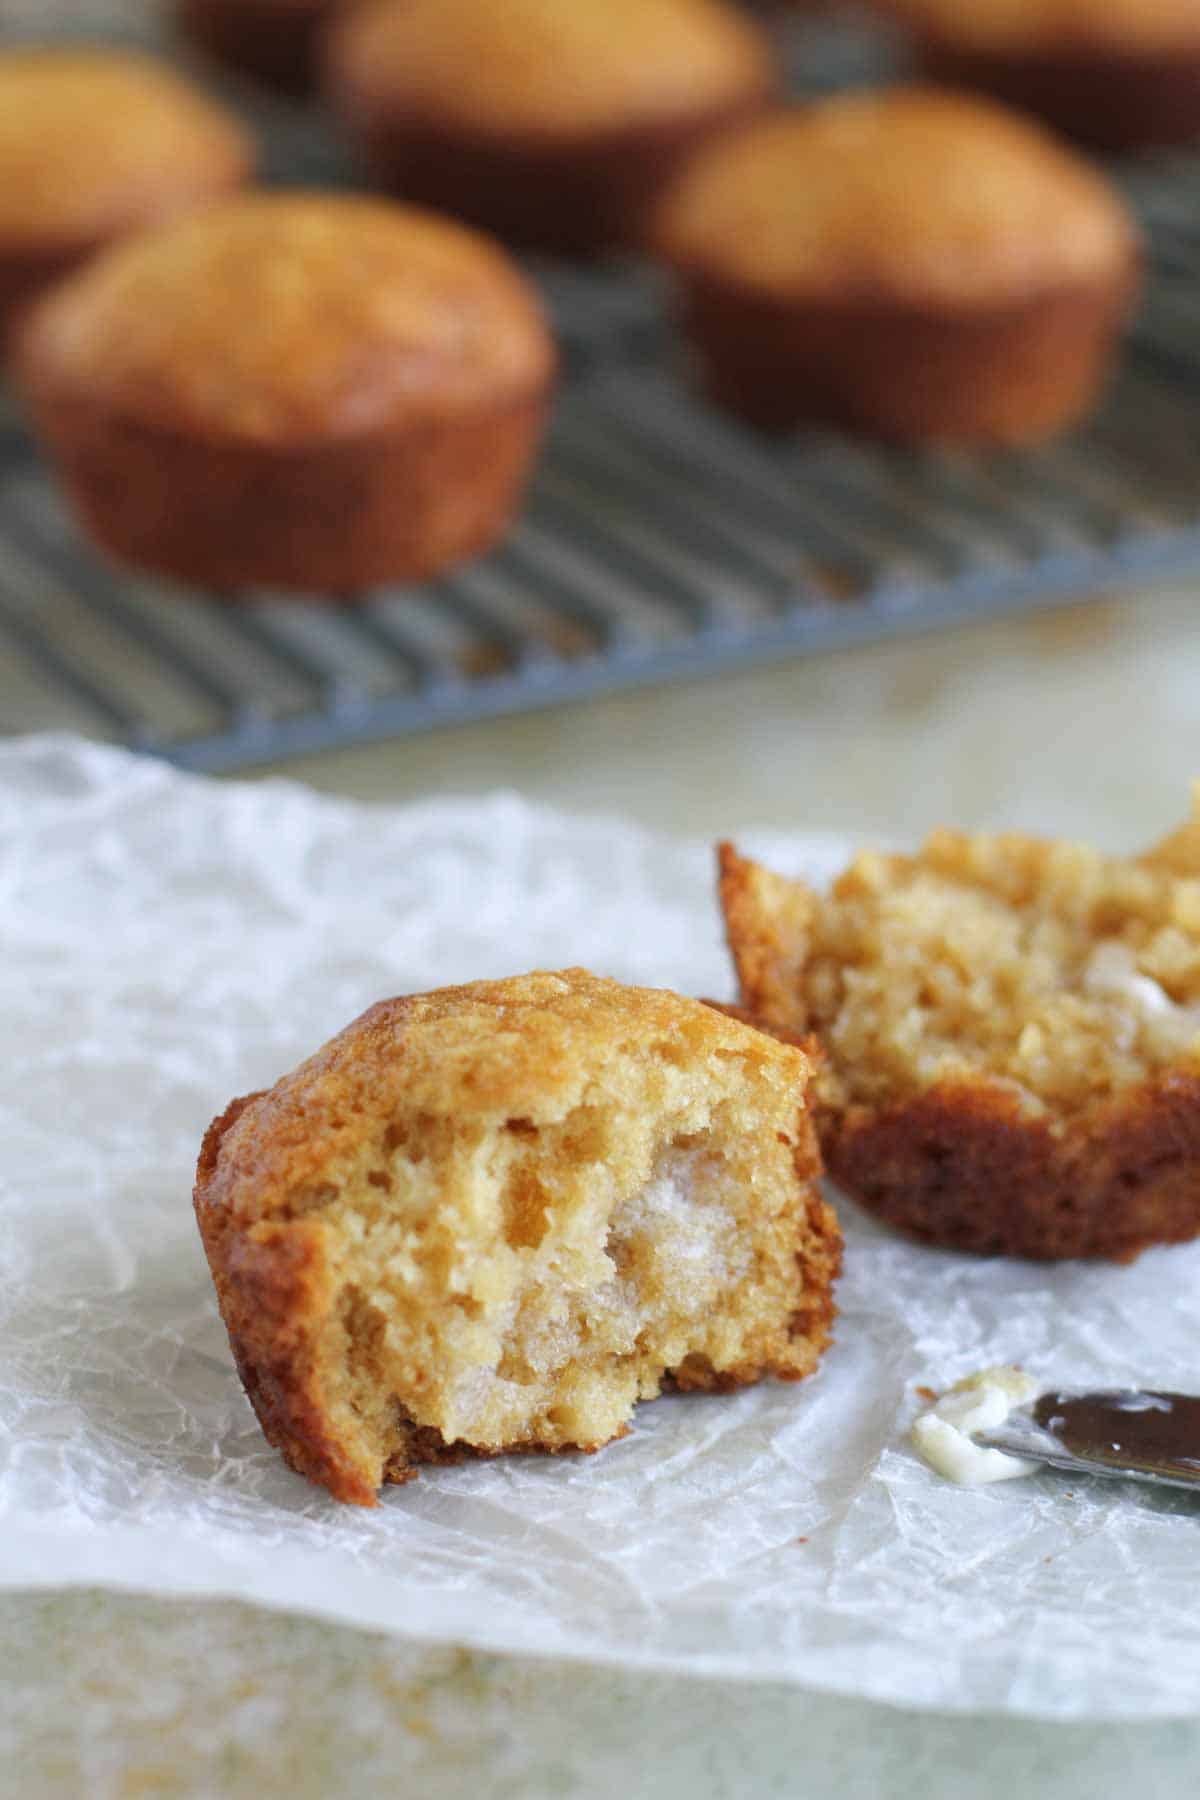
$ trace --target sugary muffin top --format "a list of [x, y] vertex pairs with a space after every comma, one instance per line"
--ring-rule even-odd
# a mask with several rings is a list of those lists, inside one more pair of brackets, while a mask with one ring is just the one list
[[110, 232], [166, 216], [191, 199], [220, 191], [245, 178], [254, 159], [250, 137], [229, 113], [150, 58], [108, 50], [32, 48], [0, 51], [0, 239], [11, 245], [51, 246], [65, 239], [107, 236]]
[[[737, 1070], [798, 1109], [812, 1068], [803, 1050], [763, 1034], [707, 1005], [664, 990], [632, 988], [576, 968], [477, 982], [378, 1003], [269, 1092], [257, 1097], [224, 1137], [220, 1198], [252, 1222], [283, 1206], [327, 1137], [331, 1119], [339, 1145], [356, 1143], [376, 1116], [390, 1117], [398, 1111], [497, 1127], [514, 1114], [522, 1127], [560, 1121], [592, 1095], [603, 1094], [614, 1107], [625, 1102], [628, 1088], [649, 1081], [663, 1106], [688, 1083], [723, 1082], [723, 1069]], [[298, 1101], [304, 1131], [295, 1130]]]
[[1200, 45], [1200, 0], [969, 0], [888, 0], [889, 7], [904, 21], [950, 44], [982, 50], [1020, 50], [1030, 48], [1086, 46], [1139, 51], [1157, 51]]
[[409, 117], [476, 130], [565, 137], [665, 120], [773, 88], [774, 70], [767, 39], [749, 19], [720, 0], [505, 0], [382, 0], [354, 14], [338, 31], [333, 50], [334, 78]]
[[930, 88], [852, 94], [764, 119], [713, 145], [687, 167], [658, 210], [653, 237], [668, 260], [776, 294], [950, 306], [1000, 304], [1109, 275], [1133, 259], [1136, 230], [1122, 199], [1104, 177], [1035, 124], [990, 103]]
[[201, 437], [293, 446], [359, 436], [403, 421], [520, 399], [553, 376], [554, 351], [534, 293], [502, 250], [474, 232], [414, 209], [365, 198], [294, 192], [248, 194], [165, 230], [108, 251], [36, 309], [23, 350], [31, 379], [107, 406], [118, 415]]

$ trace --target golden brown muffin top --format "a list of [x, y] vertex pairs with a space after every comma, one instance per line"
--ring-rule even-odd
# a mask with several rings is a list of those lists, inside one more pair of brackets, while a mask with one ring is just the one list
[[758, 121], [701, 153], [685, 170], [660, 206], [651, 236], [670, 261], [778, 295], [947, 306], [1000, 304], [1114, 273], [1136, 254], [1136, 228], [1119, 194], [1100, 173], [1033, 123], [990, 103], [930, 88], [915, 87], [882, 93], [851, 94]]
[[400, 115], [474, 131], [572, 138], [591, 132], [666, 121], [774, 87], [774, 65], [764, 33], [722, 0], [603, 0], [602, 5], [564, 0], [380, 0], [353, 15], [334, 35], [333, 66], [351, 88], [394, 107]]
[[1200, 0], [887, 0], [888, 9], [910, 26], [948, 44], [983, 51], [1004, 51], [1053, 48], [1096, 47], [1134, 51], [1157, 51], [1200, 46]]
[[167, 216], [182, 205], [236, 185], [248, 176], [254, 160], [251, 138], [228, 112], [149, 57], [101, 49], [23, 48], [0, 51], [0, 240], [9, 245], [52, 246], [64, 240], [102, 238], [114, 231]]
[[288, 1210], [310, 1172], [350, 1153], [369, 1119], [401, 1112], [489, 1125], [542, 1126], [562, 1119], [592, 1093], [621, 1082], [620, 1067], [632, 1057], [661, 1063], [664, 1094], [679, 1071], [724, 1059], [751, 1067], [800, 1106], [812, 1068], [805, 1053], [705, 1004], [665, 990], [635, 988], [575, 968], [472, 983], [378, 1003], [265, 1094], [252, 1097], [220, 1137], [221, 1180], [207, 1197], [209, 1204], [229, 1204], [247, 1222]]
[[384, 431], [396, 423], [522, 399], [552, 379], [555, 352], [534, 293], [504, 252], [474, 232], [432, 215], [381, 200], [316, 193], [249, 194], [160, 232], [115, 247], [57, 290], [35, 311], [25, 343], [26, 365], [40, 381], [82, 394], [122, 416], [201, 437], [297, 447]]

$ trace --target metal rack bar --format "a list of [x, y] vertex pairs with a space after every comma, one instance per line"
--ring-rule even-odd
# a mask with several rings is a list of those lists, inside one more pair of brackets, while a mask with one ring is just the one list
[[[1149, 293], [1107, 403], [1079, 434], [1036, 454], [900, 452], [809, 433], [773, 440], [714, 410], [679, 366], [660, 280], [641, 268], [530, 263], [566, 347], [563, 393], [528, 503], [505, 543], [487, 559], [427, 587], [312, 600], [146, 592], [105, 567], [71, 529], [15, 413], [0, 410], [0, 684], [30, 668], [86, 725], [195, 769], [223, 770], [676, 680], [963, 623], [1200, 568], [1200, 154], [1179, 153], [1117, 172], [1148, 231]], [[889, 40], [853, 17], [800, 20], [785, 6], [797, 85], [813, 92], [886, 71]], [[295, 111], [265, 102], [255, 114], [270, 171], [285, 178], [346, 178], [333, 141]], [[75, 0], [73, 28], [143, 38], [153, 25], [141, 0]], [[40, 36], [46, 27], [44, 0], [18, 0], [22, 25]], [[163, 724], [168, 695], [185, 696], [179, 724]], [[138, 671], [158, 684], [152, 706]]]

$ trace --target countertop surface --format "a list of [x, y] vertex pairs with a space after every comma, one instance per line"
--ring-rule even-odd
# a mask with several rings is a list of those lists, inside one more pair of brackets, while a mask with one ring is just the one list
[[476, 793], [504, 785], [570, 809], [627, 816], [662, 831], [712, 837], [751, 824], [905, 841], [942, 822], [984, 829], [1010, 826], [1082, 837], [1116, 850], [1131, 848], [1170, 826], [1188, 807], [1188, 781], [1200, 772], [1200, 594], [1192, 587], [1094, 601], [988, 625], [785, 662], [767, 670], [613, 697], [575, 708], [531, 714], [370, 748], [292, 761], [278, 771], [334, 793], [393, 802], [434, 794]]
[[[926, 1717], [767, 1687], [733, 1688], [414, 1648], [359, 1633], [232, 1605], [163, 1602], [82, 1592], [0, 1598], [0, 1792], [20, 1795], [332, 1795], [394, 1790], [430, 1796], [688, 1795], [690, 1800], [766, 1794], [922, 1796], [924, 1800], [992, 1795], [1173, 1797], [1194, 1794], [1200, 1727], [1187, 1722], [1101, 1729]], [[906, 841], [936, 822], [1028, 826], [1129, 848], [1165, 830], [1186, 808], [1188, 779], [1200, 770], [1200, 597], [1183, 589], [1097, 601], [1045, 616], [800, 662], [722, 681], [638, 695], [290, 765], [282, 772], [328, 791], [378, 801], [510, 787], [564, 807], [633, 817], [656, 829], [712, 836], [754, 823]]]

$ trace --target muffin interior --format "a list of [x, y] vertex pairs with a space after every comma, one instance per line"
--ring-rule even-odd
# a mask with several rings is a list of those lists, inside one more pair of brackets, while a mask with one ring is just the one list
[[1027, 1110], [1064, 1119], [1184, 1060], [1200, 1059], [1200, 867], [1182, 833], [1156, 856], [1125, 862], [1077, 844], [938, 831], [914, 858], [860, 854], [824, 900], [725, 852], [724, 893], [731, 940], [749, 1002], [772, 1025], [818, 1032], [831, 1060], [822, 1085], [831, 1104], [877, 1106], [946, 1083], [990, 1077], [1015, 1088]]
[[413, 1427], [480, 1448], [596, 1446], [621, 1432], [637, 1399], [658, 1393], [664, 1370], [677, 1371], [682, 1385], [708, 1385], [743, 1371], [801, 1375], [814, 1364], [821, 1344], [792, 1334], [801, 1296], [796, 1240], [808, 1197], [797, 1176], [794, 1144], [744, 1096], [715, 1094], [711, 1092], [649, 1114], [644, 1094], [596, 1095], [552, 1122], [513, 1117], [500, 1125], [418, 1112], [391, 1120], [348, 1168], [328, 1172], [316, 1198], [321, 1224], [334, 1240], [338, 1288], [317, 1353], [329, 1415], [379, 1470], [405, 1467]]

